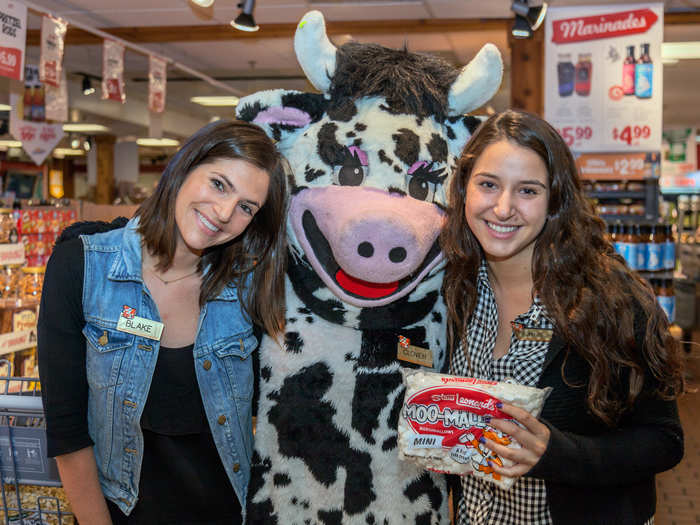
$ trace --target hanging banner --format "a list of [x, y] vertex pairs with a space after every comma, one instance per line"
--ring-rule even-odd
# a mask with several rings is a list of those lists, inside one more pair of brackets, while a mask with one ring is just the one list
[[23, 79], [26, 35], [26, 29], [27, 9], [25, 5], [15, 1], [0, 0], [0, 23], [2, 26], [2, 32], [0, 32], [0, 75], [21, 81]]
[[28, 64], [25, 66], [24, 79], [24, 92], [17, 110], [17, 114], [23, 121], [43, 122], [45, 119], [45, 92], [44, 85], [39, 79], [39, 66]]
[[66, 122], [68, 119], [68, 95], [66, 74], [65, 70], [63, 70], [59, 87], [54, 87], [47, 84], [45, 91], [45, 116], [46, 120], [58, 122]]
[[560, 133], [570, 147], [577, 152], [617, 152], [660, 151], [662, 126], [662, 87], [661, 46], [663, 38], [663, 3], [637, 4], [562, 7], [550, 7], [547, 12], [545, 35], [545, 117]]
[[156, 113], [162, 113], [165, 107], [166, 89], [166, 75], [167, 65], [166, 61], [153, 56], [149, 56], [149, 111]]
[[102, 93], [101, 98], [120, 102], [124, 103], [126, 98], [124, 89], [125, 87], [123, 78], [124, 64], [124, 47], [120, 44], [114, 41], [108, 40], [104, 40], [103, 45], [103, 62], [102, 85]]
[[61, 124], [52, 124], [22, 120], [17, 113], [17, 108], [19, 104], [19, 96], [11, 92], [10, 97], [11, 112], [10, 115], [10, 134], [17, 140], [22, 142], [22, 147], [35, 164], [41, 165], [47, 157], [60, 141], [64, 134]]
[[62, 66], [64, 50], [64, 40], [67, 28], [67, 22], [59, 18], [53, 17], [49, 15], [42, 16], [41, 39], [41, 53], [39, 67], [39, 72], [40, 80], [46, 84], [59, 88], [62, 72]]

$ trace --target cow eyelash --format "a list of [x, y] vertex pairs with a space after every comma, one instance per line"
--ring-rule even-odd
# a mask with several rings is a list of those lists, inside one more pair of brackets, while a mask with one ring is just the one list
[[443, 172], [445, 172], [445, 168], [439, 168], [435, 170], [430, 171], [434, 164], [433, 162], [421, 166], [416, 169], [411, 174], [412, 177], [416, 177], [424, 181], [429, 182], [433, 184], [438, 185], [443, 183], [447, 177], [447, 174]]

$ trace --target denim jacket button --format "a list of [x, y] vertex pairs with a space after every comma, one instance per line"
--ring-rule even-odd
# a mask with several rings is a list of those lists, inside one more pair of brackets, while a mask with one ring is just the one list
[[202, 364], [203, 368], [208, 371], [209, 370], [210, 370], [212, 364], [210, 360], [205, 360]]
[[226, 416], [224, 415], [220, 415], [217, 420], [217, 422], [221, 425], [225, 424], [226, 420]]
[[240, 468], [240, 464], [239, 463], [235, 463], [233, 466], [233, 470], [235, 473], [239, 472]]

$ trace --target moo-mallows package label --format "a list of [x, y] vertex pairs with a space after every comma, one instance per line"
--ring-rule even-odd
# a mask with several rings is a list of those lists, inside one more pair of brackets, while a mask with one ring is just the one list
[[404, 369], [403, 373], [406, 390], [398, 425], [399, 435], [399, 459], [412, 461], [423, 467], [434, 471], [464, 475], [470, 474], [492, 482], [506, 489], [510, 488], [516, 480], [497, 474], [492, 465], [510, 466], [512, 462], [497, 455], [478, 441], [482, 436], [509, 447], [521, 448], [514, 439], [490, 426], [486, 417], [508, 419], [513, 418], [497, 408], [497, 402], [504, 401], [524, 409], [537, 417], [551, 388], [542, 389], [514, 384], [441, 374], [415, 369]]

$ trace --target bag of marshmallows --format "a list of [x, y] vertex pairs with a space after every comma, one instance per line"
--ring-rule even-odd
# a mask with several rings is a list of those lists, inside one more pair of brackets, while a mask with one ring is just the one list
[[471, 474], [509, 490], [516, 479], [500, 475], [494, 471], [490, 464], [509, 466], [513, 464], [510, 460], [500, 457], [478, 441], [482, 436], [509, 447], [520, 448], [519, 444], [508, 435], [497, 430], [488, 424], [485, 417], [513, 419], [497, 408], [497, 401], [504, 401], [524, 409], [537, 417], [551, 388], [540, 389], [515, 384], [433, 373], [418, 369], [403, 369], [404, 382], [406, 390], [398, 425], [399, 435], [399, 459], [411, 461], [429, 470], [462, 475]]

